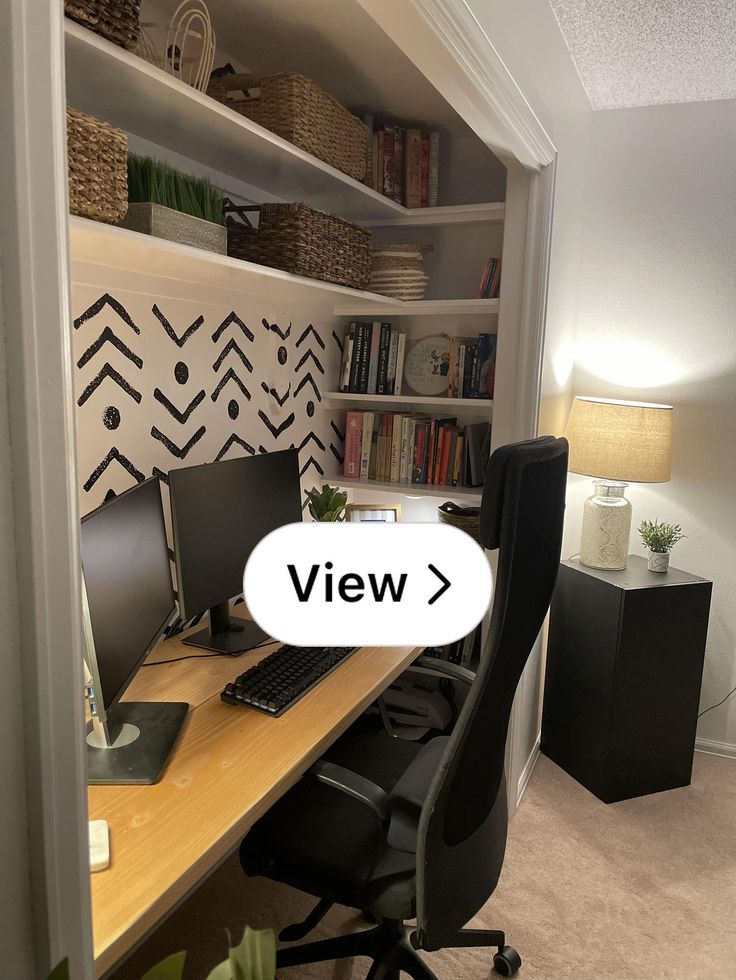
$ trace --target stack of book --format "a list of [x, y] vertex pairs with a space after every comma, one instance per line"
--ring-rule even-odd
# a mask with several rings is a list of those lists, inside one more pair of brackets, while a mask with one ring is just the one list
[[389, 322], [352, 322], [347, 329], [344, 342], [339, 391], [361, 394], [400, 395], [402, 382], [406, 344], [406, 334], [401, 332]]
[[494, 395], [495, 379], [495, 367], [497, 338], [495, 334], [481, 333], [476, 339], [456, 337], [450, 338], [450, 350], [448, 376], [448, 397], [492, 399]]
[[483, 483], [483, 448], [488, 439], [490, 424], [484, 422], [459, 426], [457, 418], [439, 418], [413, 414], [349, 411], [346, 415], [345, 457], [343, 475], [349, 479], [362, 479], [401, 484], [474, 487]]
[[501, 264], [501, 258], [491, 257], [488, 260], [484, 268], [479, 289], [479, 298], [498, 298], [500, 294]]
[[372, 114], [364, 114], [363, 119], [369, 131], [367, 153], [366, 184], [390, 199], [409, 208], [436, 207], [438, 198], [439, 132], [428, 132], [418, 127], [401, 124], [375, 124]]

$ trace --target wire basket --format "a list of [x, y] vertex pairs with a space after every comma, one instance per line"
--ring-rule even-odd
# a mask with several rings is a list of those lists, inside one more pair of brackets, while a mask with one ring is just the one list
[[[293, 274], [361, 289], [365, 288], [370, 274], [371, 234], [362, 228], [327, 213], [316, 210], [303, 203], [282, 204], [272, 203], [254, 207], [240, 207], [226, 199], [225, 209], [228, 238], [228, 254], [234, 257], [279, 269]], [[260, 213], [257, 229], [250, 222], [250, 216], [254, 211]]]
[[140, 10], [141, 0], [64, 0], [64, 11], [67, 16], [110, 41], [125, 48], [134, 48], [138, 42], [140, 29]]
[[69, 202], [70, 210], [73, 214], [99, 221], [115, 223], [124, 217], [128, 208], [127, 156], [127, 134], [96, 118], [67, 105], [67, 143]]
[[365, 178], [368, 130], [364, 123], [308, 78], [292, 73], [261, 75], [231, 73], [212, 78], [206, 92], [216, 100], [360, 182]]
[[480, 542], [479, 528], [480, 522], [480, 507], [461, 507], [451, 502], [447, 502], [438, 507], [437, 513], [439, 521], [464, 531], [470, 535], [476, 542]]

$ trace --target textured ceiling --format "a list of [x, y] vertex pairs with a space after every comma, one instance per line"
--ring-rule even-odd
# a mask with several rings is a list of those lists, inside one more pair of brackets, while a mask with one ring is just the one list
[[736, 0], [549, 0], [594, 109], [602, 109], [670, 103], [736, 98]]

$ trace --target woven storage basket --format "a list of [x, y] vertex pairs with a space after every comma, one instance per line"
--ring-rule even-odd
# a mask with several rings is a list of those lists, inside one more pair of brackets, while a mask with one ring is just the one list
[[140, 32], [140, 10], [141, 0], [65, 0], [64, 5], [65, 14], [69, 17], [114, 43], [125, 48], [134, 48], [138, 41]]
[[228, 254], [234, 257], [272, 267], [298, 275], [357, 288], [364, 289], [369, 279], [371, 237], [369, 232], [332, 215], [316, 210], [303, 203], [288, 204], [265, 204], [260, 207], [259, 227], [255, 230], [242, 219], [246, 209], [227, 207]]
[[211, 97], [339, 170], [361, 181], [365, 177], [368, 130], [364, 123], [306, 77], [290, 72], [270, 75], [230, 74], [211, 79], [207, 91]]
[[127, 162], [127, 134], [93, 117], [71, 107], [67, 106], [67, 143], [69, 196], [70, 212], [81, 216], [114, 224], [126, 215], [128, 207]]
[[448, 502], [438, 507], [438, 517], [441, 522], [467, 532], [477, 543], [479, 540], [480, 507], [460, 507], [450, 502]]
[[429, 278], [424, 271], [423, 259], [425, 252], [432, 250], [433, 245], [401, 244], [376, 246], [372, 254], [372, 263], [369, 287], [372, 291], [401, 300], [418, 300], [423, 298]]

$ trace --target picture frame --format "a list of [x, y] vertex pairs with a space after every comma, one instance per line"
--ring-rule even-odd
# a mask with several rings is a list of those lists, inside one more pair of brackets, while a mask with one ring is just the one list
[[401, 505], [397, 503], [381, 504], [374, 504], [356, 503], [346, 505], [345, 520], [349, 522], [364, 523], [398, 523], [401, 519]]

